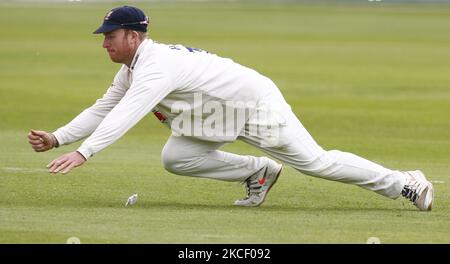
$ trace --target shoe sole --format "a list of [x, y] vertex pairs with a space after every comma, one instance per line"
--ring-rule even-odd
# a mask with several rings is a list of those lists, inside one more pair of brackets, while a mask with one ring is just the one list
[[[430, 182], [426, 190], [423, 190], [427, 192], [425, 195], [425, 199], [424, 197], [425, 200], [428, 195], [431, 195], [431, 201], [427, 208], [421, 209], [422, 208], [418, 208], [422, 211], [431, 211], [432, 209], [432, 207], [434, 199], [434, 191], [433, 186]], [[428, 193], [430, 192], [431, 194]]]
[[434, 198], [434, 189], [432, 184], [430, 182], [430, 189], [432, 198], [431, 196], [431, 202], [427, 209], [427, 211], [431, 211], [432, 209]]
[[428, 182], [428, 186], [426, 190], [423, 191], [426, 192], [427, 192], [425, 196], [425, 200], [428, 195], [428, 192], [431, 192], [431, 201], [427, 208], [421, 209], [420, 207], [419, 210], [424, 211], [431, 211], [434, 199], [434, 189], [432, 183], [427, 180], [423, 172], [419, 170], [418, 169], [414, 175], [419, 177], [422, 180]]
[[276, 183], [283, 169], [283, 165], [280, 165], [280, 168], [276, 176], [275, 175], [275, 180], [273, 182], [268, 188], [266, 192], [264, 194], [261, 201], [259, 203], [248, 206], [251, 207], [257, 207], [261, 205], [265, 200], [268, 194], [271, 189]]

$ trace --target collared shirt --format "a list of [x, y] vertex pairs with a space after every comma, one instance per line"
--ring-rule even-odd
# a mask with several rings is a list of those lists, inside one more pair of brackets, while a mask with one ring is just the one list
[[[168, 45], [155, 42], [149, 39], [141, 43], [129, 67], [123, 65], [116, 75], [112, 84], [102, 98], [98, 99], [95, 104], [85, 110], [69, 123], [53, 133], [61, 146], [88, 137], [77, 150], [86, 158], [88, 158], [115, 142], [146, 115], [156, 109], [165, 116], [174, 134], [194, 137], [204, 140], [220, 142], [229, 142], [236, 139], [245, 124], [263, 99], [267, 102], [274, 101], [280, 102], [287, 106], [281, 94], [271, 80], [255, 71], [234, 62], [230, 59], [220, 57], [202, 50], [178, 45]], [[215, 121], [214, 129], [223, 126], [224, 133], [215, 133], [210, 129], [201, 130], [205, 127], [205, 123]], [[247, 109], [244, 117], [235, 115], [243, 108]]]
[[145, 39], [140, 45], [137, 50], [134, 56], [129, 68], [126, 65], [123, 65], [127, 68], [128, 68], [129, 72], [133, 72], [133, 71], [140, 56], [140, 54], [149, 41], [149, 39]]

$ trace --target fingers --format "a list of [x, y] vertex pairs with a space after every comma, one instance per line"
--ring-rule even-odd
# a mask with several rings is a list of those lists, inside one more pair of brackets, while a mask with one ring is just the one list
[[34, 140], [29, 139], [28, 141], [33, 149], [37, 152], [40, 152], [45, 151], [49, 149], [48, 144], [45, 143], [42, 139]]
[[36, 152], [43, 152], [48, 150], [54, 147], [54, 142], [53, 138], [46, 132], [44, 131], [40, 131], [32, 130], [32, 128], [28, 134], [28, 141]]
[[57, 160], [57, 159], [54, 160], [50, 162], [50, 163], [46, 165], [46, 169], [47, 167], [50, 173], [52, 167], [53, 167]]
[[30, 131], [28, 134], [28, 139], [31, 140], [37, 140], [41, 139], [41, 137], [37, 135], [34, 134]]
[[65, 174], [69, 172], [74, 168], [79, 166], [83, 164], [86, 160], [82, 155], [75, 151], [64, 155], [54, 160], [47, 165], [48, 171], [51, 173], [56, 173], [61, 172]]
[[44, 131], [38, 131], [31, 129], [30, 132], [32, 135], [41, 137], [45, 135], [46, 134], [48, 133]]
[[35, 145], [42, 144], [43, 142], [43, 140], [39, 139], [29, 139], [28, 141], [31, 145]]
[[40, 145], [32, 146], [32, 148], [33, 148], [35, 152], [43, 152], [48, 150], [48, 147], [44, 146], [46, 145], [41, 144]]
[[54, 173], [56, 169], [68, 160], [68, 158], [64, 155], [54, 160], [46, 166], [48, 167], [49, 172]]
[[39, 140], [29, 140], [29, 142], [34, 150], [34, 151], [39, 152], [43, 152], [49, 149], [49, 146], [43, 142]]
[[71, 171], [72, 169], [72, 168], [76, 167], [76, 164], [75, 163], [71, 163], [70, 165], [65, 168], [62, 172], [62, 174], [65, 174]]
[[41, 140], [29, 140], [29, 144], [30, 143], [32, 148], [37, 152], [39, 152], [43, 151], [48, 150], [48, 146]]
[[73, 164], [73, 161], [69, 160], [67, 160], [64, 162], [51, 172], [53, 173], [57, 173], [62, 170], [65, 169], [66, 169], [71, 165]]

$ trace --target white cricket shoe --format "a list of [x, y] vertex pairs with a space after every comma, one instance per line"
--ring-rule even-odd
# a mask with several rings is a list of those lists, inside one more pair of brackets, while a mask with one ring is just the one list
[[247, 193], [247, 197], [243, 199], [234, 201], [234, 205], [239, 206], [251, 207], [255, 207], [261, 205], [264, 201], [267, 195], [271, 188], [276, 182], [282, 170], [282, 165], [275, 162], [270, 159], [268, 164], [261, 172], [251, 176], [244, 182]]
[[413, 203], [419, 210], [424, 211], [431, 211], [434, 197], [434, 192], [432, 183], [428, 181], [423, 173], [419, 170], [415, 171], [411, 171], [405, 172], [407, 179], [402, 191], [402, 196], [408, 199], [413, 202]]

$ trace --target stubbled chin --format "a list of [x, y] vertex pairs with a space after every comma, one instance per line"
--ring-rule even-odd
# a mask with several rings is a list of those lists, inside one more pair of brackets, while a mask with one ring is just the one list
[[120, 63], [122, 62], [118, 59], [110, 55], [109, 58], [110, 56], [111, 61], [115, 62], [116, 63]]

